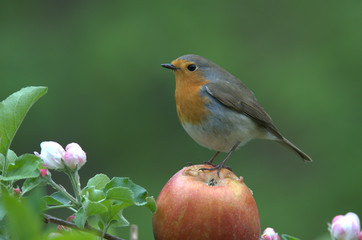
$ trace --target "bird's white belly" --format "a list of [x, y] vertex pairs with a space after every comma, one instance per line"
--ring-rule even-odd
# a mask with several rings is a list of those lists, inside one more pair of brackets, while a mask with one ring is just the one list
[[248, 117], [244, 115], [231, 110], [225, 110], [222, 115], [210, 116], [201, 124], [196, 125], [187, 123], [184, 123], [183, 126], [187, 133], [198, 143], [206, 147], [217, 151], [228, 152], [236, 144], [242, 145], [255, 138], [268, 138], [267, 135], [269, 135], [265, 129], [259, 126], [252, 120]]

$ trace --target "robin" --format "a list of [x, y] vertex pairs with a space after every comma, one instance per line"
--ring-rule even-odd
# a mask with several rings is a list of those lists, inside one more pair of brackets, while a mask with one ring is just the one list
[[[197, 55], [184, 55], [175, 60], [170, 64], [161, 64], [161, 66], [170, 69], [174, 72], [176, 80], [176, 88], [175, 93], [177, 112], [180, 121], [185, 130], [195, 141], [201, 145], [216, 151], [216, 154], [207, 162], [214, 167], [201, 170], [209, 170], [218, 169], [218, 174], [224, 166], [226, 161], [236, 149], [253, 139], [266, 139], [276, 141], [286, 146], [297, 153], [304, 161], [313, 161], [310, 157], [283, 136], [274, 125], [271, 118], [257, 101], [252, 91], [248, 88], [237, 78], [216, 64], [209, 60]], [[229, 152], [221, 163], [215, 166], [212, 163], [220, 152]]]

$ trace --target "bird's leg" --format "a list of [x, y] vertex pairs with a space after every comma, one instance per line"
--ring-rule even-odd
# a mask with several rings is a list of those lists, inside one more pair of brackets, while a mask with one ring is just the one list
[[208, 171], [218, 169], [217, 174], [219, 176], [220, 171], [224, 166], [227, 160], [236, 149], [238, 147], [239, 143], [238, 143], [234, 145], [225, 158], [222, 162], [214, 167], [210, 168], [201, 168], [198, 170], [210, 170]]
[[[220, 154], [220, 151], [216, 152], [210, 160], [203, 163], [209, 165], [214, 166], [212, 163], [216, 157]], [[193, 163], [189, 162], [188, 162], [186, 166], [190, 166], [195, 165]]]
[[209, 165], [214, 166], [212, 163], [216, 157], [220, 154], [220, 151], [217, 151], [209, 161], [204, 162], [204, 164], [205, 164]]

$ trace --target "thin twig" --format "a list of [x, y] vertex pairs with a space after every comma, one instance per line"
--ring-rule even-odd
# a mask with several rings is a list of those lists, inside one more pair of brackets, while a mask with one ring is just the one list
[[47, 179], [47, 183], [51, 185], [54, 189], [58, 191], [62, 194], [68, 199], [76, 206], [80, 206], [80, 204], [73, 196], [69, 194], [63, 186], [59, 185], [53, 181], [49, 176]]
[[135, 224], [131, 225], [130, 232], [130, 240], [138, 240], [138, 229], [137, 225], [133, 225]]
[[[86, 224], [84, 229], [77, 227], [74, 223], [61, 219], [55, 217], [47, 214], [43, 214], [44, 222], [47, 223], [51, 223], [65, 226], [82, 231], [91, 232], [98, 236], [102, 236], [102, 231], [96, 229]], [[126, 240], [115, 236], [105, 233], [103, 237], [104, 239], [113, 240]]]

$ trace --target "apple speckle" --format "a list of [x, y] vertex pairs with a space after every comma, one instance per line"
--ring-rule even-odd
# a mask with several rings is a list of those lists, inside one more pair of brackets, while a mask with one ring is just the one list
[[217, 181], [213, 178], [211, 179], [207, 182], [208, 187], [209, 186], [216, 186], [217, 185]]

